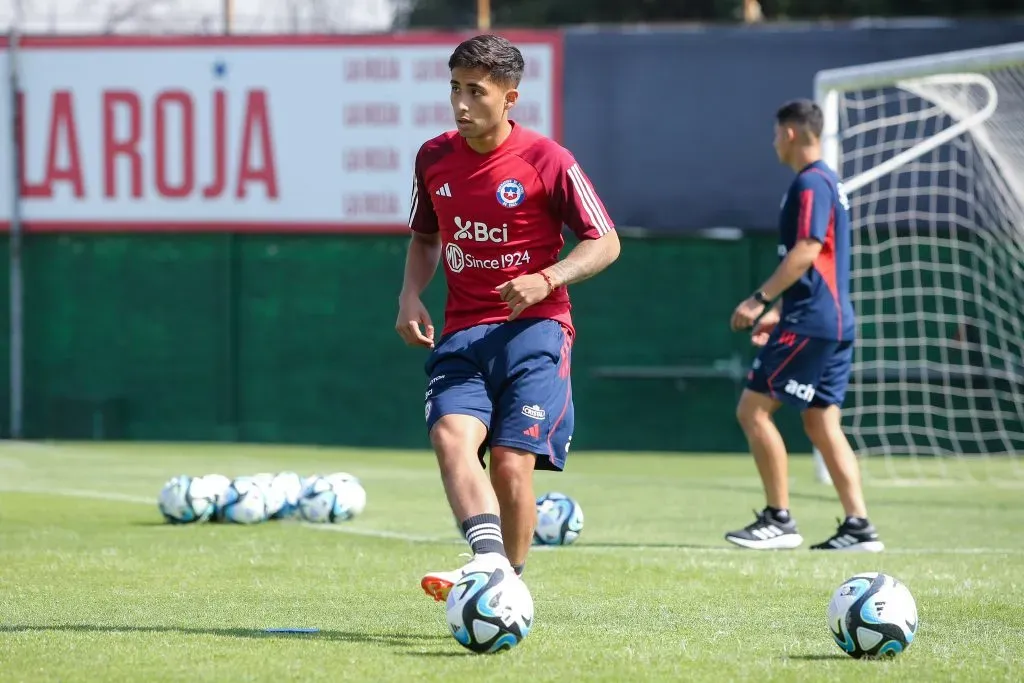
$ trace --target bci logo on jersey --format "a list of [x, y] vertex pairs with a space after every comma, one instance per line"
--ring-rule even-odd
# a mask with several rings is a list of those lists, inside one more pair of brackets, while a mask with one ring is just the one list
[[508, 241], [508, 228], [507, 224], [502, 224], [501, 228], [492, 228], [484, 223], [467, 219], [463, 220], [460, 216], [455, 216], [456, 230], [453, 240], [470, 240], [479, 242], [504, 243]]
[[506, 179], [499, 184], [496, 195], [499, 203], [506, 208], [513, 208], [519, 205], [524, 201], [526, 196], [525, 189], [522, 183], [516, 179]]

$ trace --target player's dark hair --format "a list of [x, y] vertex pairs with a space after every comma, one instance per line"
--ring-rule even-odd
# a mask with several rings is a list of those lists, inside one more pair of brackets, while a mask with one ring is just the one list
[[816, 137], [820, 139], [823, 129], [824, 119], [822, 110], [816, 103], [808, 99], [798, 99], [783, 104], [776, 113], [776, 120], [780, 125], [789, 124], [801, 126]]
[[493, 80], [517, 87], [521, 80], [525, 66], [524, 59], [519, 49], [506, 39], [495, 35], [479, 35], [461, 43], [453, 52], [448, 63], [449, 68], [485, 69]]

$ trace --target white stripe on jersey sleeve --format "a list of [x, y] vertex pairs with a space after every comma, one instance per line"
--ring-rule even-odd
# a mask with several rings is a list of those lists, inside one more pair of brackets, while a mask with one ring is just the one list
[[418, 206], [419, 191], [417, 174], [414, 172], [412, 188], [411, 203], [411, 207], [408, 224], [408, 228], [412, 228], [414, 223]]
[[595, 192], [583, 173], [577, 162], [567, 172], [575, 190], [581, 201], [592, 223], [597, 229], [599, 235], [604, 235], [612, 229], [602, 210]]

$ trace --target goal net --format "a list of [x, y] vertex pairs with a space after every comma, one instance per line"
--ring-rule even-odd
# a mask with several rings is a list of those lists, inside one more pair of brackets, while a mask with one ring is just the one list
[[843, 424], [860, 456], [884, 455], [884, 473], [897, 478], [995, 478], [1024, 476], [1017, 454], [1024, 451], [1024, 43], [823, 71], [815, 77], [816, 96], [825, 114], [824, 159], [837, 170], [850, 197], [853, 232], [852, 297], [858, 317], [858, 340]]

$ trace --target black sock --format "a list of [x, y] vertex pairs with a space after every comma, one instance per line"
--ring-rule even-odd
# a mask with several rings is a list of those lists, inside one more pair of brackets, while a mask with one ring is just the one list
[[525, 569], [525, 563], [517, 565], [513, 565], [513, 569], [516, 575], [521, 577]]
[[844, 525], [851, 527], [855, 529], [861, 529], [865, 528], [869, 526], [869, 522], [867, 518], [864, 518], [849, 516], [848, 515], [844, 521]]
[[481, 514], [469, 518], [462, 522], [461, 526], [465, 536], [474, 554], [485, 553], [498, 553], [505, 556], [499, 516], [491, 514]]
[[791, 518], [788, 509], [776, 508], [768, 506], [765, 509], [775, 521], [782, 523], [787, 523], [791, 521]]

